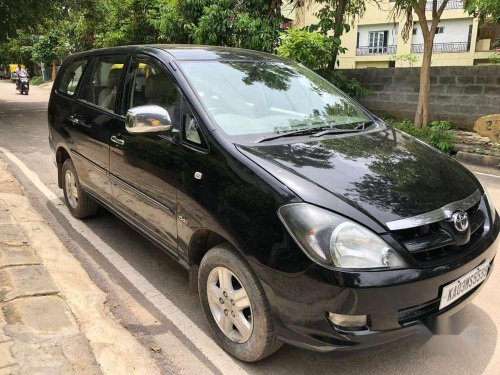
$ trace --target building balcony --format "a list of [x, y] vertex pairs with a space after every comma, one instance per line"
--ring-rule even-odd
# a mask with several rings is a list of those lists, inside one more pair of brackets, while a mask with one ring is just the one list
[[[469, 42], [450, 42], [448, 43], [434, 43], [433, 48], [433, 53], [461, 53], [469, 51]], [[424, 44], [411, 44], [411, 53], [424, 53]]]
[[365, 46], [357, 47], [356, 50], [356, 55], [359, 56], [377, 55], [390, 54], [395, 54], [396, 52], [397, 47], [396, 45], [393, 45], [389, 46], [383, 46], [377, 47]]
[[[445, 7], [445, 11], [447, 9], [464, 9], [464, 6], [463, 1], [459, 0], [450, 0]], [[432, 11], [433, 3], [432, 1], [428, 1], [426, 5], [426, 11]], [[437, 8], [438, 10], [442, 3], [442, 1], [438, 1], [437, 4]]]

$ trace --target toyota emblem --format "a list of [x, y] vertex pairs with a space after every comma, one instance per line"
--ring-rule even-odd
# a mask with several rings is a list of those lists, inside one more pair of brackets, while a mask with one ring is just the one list
[[467, 213], [462, 211], [456, 211], [452, 216], [453, 223], [455, 228], [458, 232], [463, 232], [467, 230], [469, 226], [469, 221]]

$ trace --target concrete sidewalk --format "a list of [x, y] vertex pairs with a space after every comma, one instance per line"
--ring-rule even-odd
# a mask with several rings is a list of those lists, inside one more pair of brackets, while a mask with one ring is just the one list
[[133, 336], [116, 321], [105, 305], [107, 296], [90, 280], [87, 274], [54, 233], [44, 222], [42, 217], [36, 213], [7, 168], [6, 164], [0, 161], [0, 375], [13, 374], [143, 374], [152, 375], [160, 372], [147, 350], [137, 342]]

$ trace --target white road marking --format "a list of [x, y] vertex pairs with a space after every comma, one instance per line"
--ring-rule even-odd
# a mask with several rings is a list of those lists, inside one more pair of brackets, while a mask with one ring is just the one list
[[31, 182], [54, 206], [66, 219], [72, 227], [88, 241], [149, 301], [170, 321], [174, 324], [199, 351], [214, 365], [223, 373], [234, 374], [247, 374], [232, 357], [225, 352], [191, 320], [155, 287], [137, 271], [121, 256], [98, 236], [83, 222], [77, 219], [73, 218], [65, 206], [58, 205], [61, 201], [40, 179], [38, 175], [30, 169], [18, 158], [8, 150], [0, 147], [0, 151], [19, 168], [22, 172]]
[[496, 178], [500, 178], [500, 175], [496, 175], [490, 174], [474, 171], [472, 169], [473, 173], [484, 176], [492, 177]]

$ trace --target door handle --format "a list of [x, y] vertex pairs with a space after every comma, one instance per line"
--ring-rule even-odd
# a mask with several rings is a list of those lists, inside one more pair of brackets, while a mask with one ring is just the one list
[[126, 143], [125, 142], [124, 140], [119, 138], [116, 136], [111, 136], [111, 142], [112, 142], [118, 145], [122, 146]]
[[71, 124], [76, 126], [80, 124], [80, 120], [74, 116], [72, 115], [68, 117], [68, 120]]

